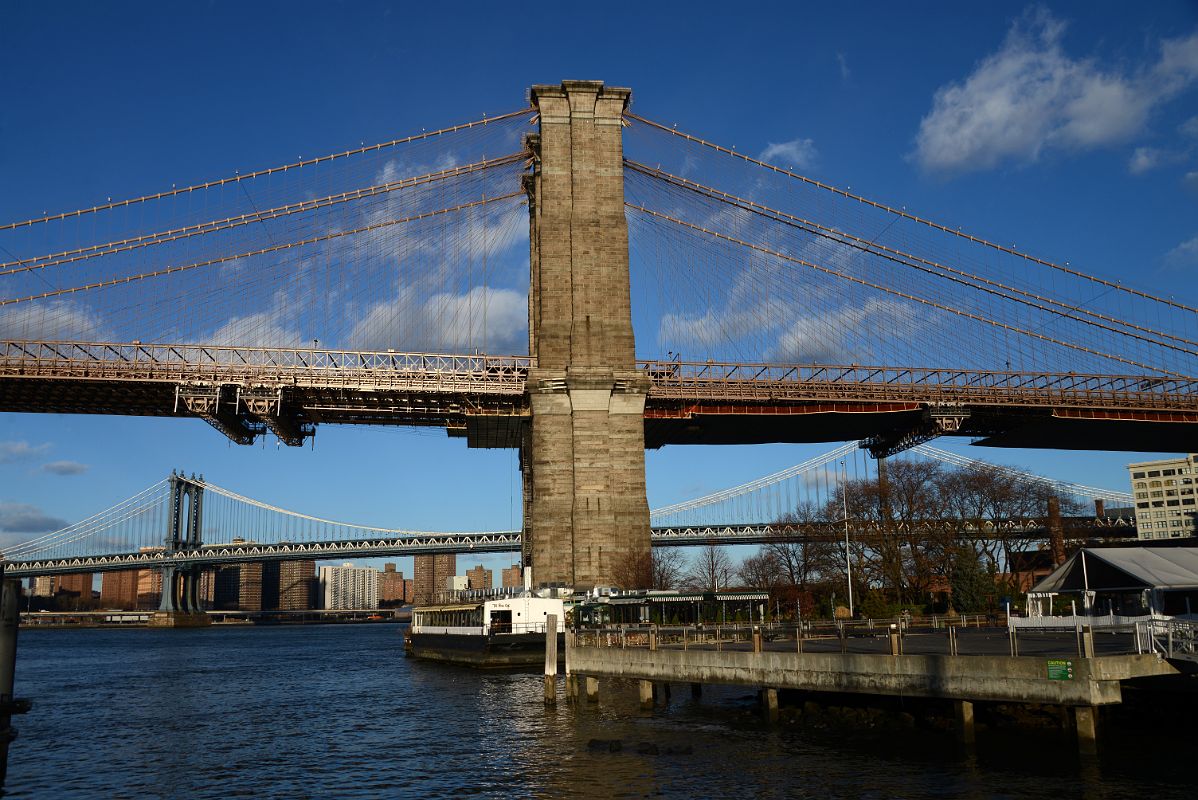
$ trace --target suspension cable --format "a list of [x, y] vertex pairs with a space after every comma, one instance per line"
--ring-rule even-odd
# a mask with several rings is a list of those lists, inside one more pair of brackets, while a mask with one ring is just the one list
[[751, 157], [733, 150], [663, 125], [625, 110], [624, 117], [733, 157], [832, 193], [864, 204], [971, 242], [1107, 287], [1193, 313], [1198, 313], [1198, 309], [1172, 300], [1160, 297], [1091, 275], [955, 229], [847, 191]]
[[1025, 329], [965, 311], [825, 267], [758, 245], [705, 228], [642, 206], [626, 202], [626, 207], [673, 223], [710, 236], [735, 244], [848, 281], [976, 321], [1103, 358], [1121, 362], [1146, 370], [1152, 374], [1159, 374], [1188, 379], [1190, 376], [1141, 363], [1121, 356], [1110, 354], [1081, 345], [1060, 340], [1035, 331]]
[[241, 175], [237, 175], [124, 200], [105, 203], [91, 207], [0, 225], [0, 231], [70, 218], [220, 186], [331, 161], [368, 152], [375, 151], [490, 124], [512, 118], [536, 110], [531, 108], [524, 108], [519, 110], [414, 135], [390, 141], [260, 170]]
[[343, 231], [339, 231], [298, 241], [281, 244], [243, 253], [216, 258], [184, 265], [166, 267], [158, 270], [96, 282], [84, 285], [59, 289], [17, 298], [0, 299], [0, 306], [44, 299], [123, 284], [176, 273], [293, 248], [397, 225], [422, 220], [523, 196], [522, 190], [450, 207]]
[[0, 276], [47, 267], [55, 266], [118, 253], [252, 224], [258, 222], [310, 211], [333, 205], [436, 182], [514, 163], [525, 158], [526, 153], [515, 153], [495, 159], [486, 159], [470, 164], [318, 198], [197, 224], [51, 254], [0, 263]]
[[[625, 165], [633, 171], [757, 215], [822, 237], [893, 262], [1034, 308], [1120, 335], [1128, 336], [1156, 345], [1192, 355], [1198, 355], [1197, 351], [1162, 342], [1039, 305], [1045, 303], [1100, 320], [1189, 345], [1198, 345], [1196, 341], [1132, 323], [1018, 288], [855, 236], [846, 232], [742, 198], [625, 158]], [[1028, 298], [1013, 297], [991, 289], [971, 284], [971, 280]], [[942, 270], [965, 280], [937, 274], [934, 269]]]

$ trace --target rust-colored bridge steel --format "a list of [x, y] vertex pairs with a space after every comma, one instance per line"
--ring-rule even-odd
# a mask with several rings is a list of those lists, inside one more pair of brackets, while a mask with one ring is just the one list
[[[651, 381], [644, 412], [646, 445], [840, 441], [865, 438], [882, 447], [909, 445], [912, 431], [974, 437], [989, 445], [1118, 450], [1198, 450], [1198, 380], [1151, 377], [826, 365], [785, 365], [641, 361], [637, 366]], [[296, 446], [320, 423], [383, 424], [444, 427], [453, 435], [465, 435], [472, 446], [520, 446], [520, 430], [530, 415], [528, 373], [536, 364], [531, 357], [124, 343], [0, 341], [0, 411], [191, 417], [204, 419], [237, 443], [249, 443], [268, 430]]]

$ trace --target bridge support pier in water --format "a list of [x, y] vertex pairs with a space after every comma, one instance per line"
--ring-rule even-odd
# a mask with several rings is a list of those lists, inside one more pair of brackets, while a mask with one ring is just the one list
[[18, 700], [13, 697], [15, 678], [16, 653], [20, 600], [19, 581], [3, 579], [3, 565], [0, 563], [0, 794], [6, 777], [9, 745], [16, 735], [16, 731], [10, 727], [11, 715], [24, 713], [29, 710], [30, 704], [28, 700]]
[[1090, 756], [1097, 754], [1097, 708], [1090, 706], [1076, 706], [1074, 710], [1074, 720], [1076, 729], [1079, 753], [1083, 755]]
[[[149, 627], [203, 627], [211, 624], [211, 619], [204, 611], [200, 602], [201, 569], [196, 566], [183, 567], [167, 566], [162, 569], [162, 588], [159, 608], [151, 617], [148, 623]], [[167, 534], [164, 541], [164, 552], [169, 555], [182, 550], [198, 550], [201, 546], [203, 495], [203, 485], [178, 474], [172, 473], [170, 480], [171, 492]]]
[[526, 496], [524, 559], [540, 586], [569, 586], [581, 588], [612, 584], [621, 564], [648, 556], [650, 525], [645, 489], [644, 415], [649, 379], [636, 368], [631, 312], [628, 242], [623, 183], [622, 116], [631, 92], [595, 81], [567, 81], [559, 85], [535, 85], [530, 94], [539, 114], [540, 133], [529, 140], [535, 168], [526, 180], [530, 213], [529, 351], [537, 360], [526, 381], [532, 419], [523, 440], [521, 460]]

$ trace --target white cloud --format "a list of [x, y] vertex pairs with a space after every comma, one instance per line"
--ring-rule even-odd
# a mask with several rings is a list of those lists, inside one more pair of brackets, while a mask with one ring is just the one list
[[845, 305], [831, 312], [799, 316], [779, 338], [774, 359], [788, 363], [850, 363], [860, 358], [836, 332], [855, 330], [899, 330], [909, 325], [917, 318], [913, 309], [899, 301], [884, 299], [869, 299], [860, 306]]
[[848, 66], [845, 54], [842, 52], [837, 52], [836, 57], [842, 81], [848, 81], [851, 77], [851, 71]]
[[1151, 111], [1198, 80], [1198, 36], [1161, 41], [1160, 58], [1154, 65], [1128, 74], [1104, 70], [1092, 59], [1073, 60], [1064, 50], [1060, 41], [1066, 25], [1041, 8], [1015, 22], [999, 50], [983, 59], [963, 82], [947, 84], [936, 91], [931, 111], [921, 120], [914, 157], [923, 168], [933, 172], [956, 173], [992, 168], [1004, 162], [1026, 163], [1035, 161], [1044, 150], [1079, 151], [1125, 142], [1143, 129]]
[[1198, 115], [1190, 118], [1179, 127], [1179, 131], [1184, 135], [1195, 138], [1198, 138]]
[[1166, 254], [1165, 259], [1166, 263], [1172, 266], [1189, 266], [1198, 265], [1198, 235], [1192, 238], [1179, 244]]
[[515, 354], [527, 352], [528, 304], [527, 294], [510, 289], [498, 289], [475, 286], [463, 294], [437, 293], [420, 302], [402, 287], [396, 296], [373, 306], [354, 328], [349, 337], [349, 346], [356, 349], [378, 350], [389, 348], [417, 351], [461, 353], [476, 348], [492, 354]]
[[45, 443], [38, 445], [31, 445], [25, 441], [0, 441], [0, 463], [11, 463], [39, 457], [51, 448], [51, 444]]
[[67, 526], [66, 521], [46, 514], [38, 507], [28, 504], [9, 502], [0, 502], [0, 532], [7, 533], [40, 533], [58, 530]]
[[1128, 163], [1128, 171], [1134, 175], [1139, 175], [1162, 166], [1175, 163], [1184, 160], [1184, 154], [1178, 152], [1149, 147], [1136, 147]]
[[800, 169], [810, 169], [815, 165], [818, 154], [812, 139], [808, 138], [797, 138], [786, 142], [778, 143], [769, 143], [760, 155], [760, 160]]
[[1185, 174], [1183, 181], [1184, 185], [1191, 190], [1198, 191], [1198, 170], [1192, 171]]
[[283, 307], [233, 318], [216, 330], [210, 336], [200, 337], [203, 343], [219, 346], [258, 347], [280, 347], [299, 346], [307, 343], [301, 341], [301, 334], [293, 328], [288, 327], [284, 319], [286, 311]]
[[21, 339], [51, 341], [111, 341], [111, 333], [95, 311], [71, 301], [53, 300], [45, 303], [29, 302], [13, 305], [0, 312], [0, 339]]

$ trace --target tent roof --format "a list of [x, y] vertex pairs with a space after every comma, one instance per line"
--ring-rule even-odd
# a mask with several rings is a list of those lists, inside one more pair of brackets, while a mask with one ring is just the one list
[[1129, 547], [1128, 548], [1084, 549], [1076, 553], [1031, 589], [1035, 593], [1082, 591], [1088, 586], [1093, 591], [1146, 588], [1167, 589], [1198, 589], [1198, 547]]

